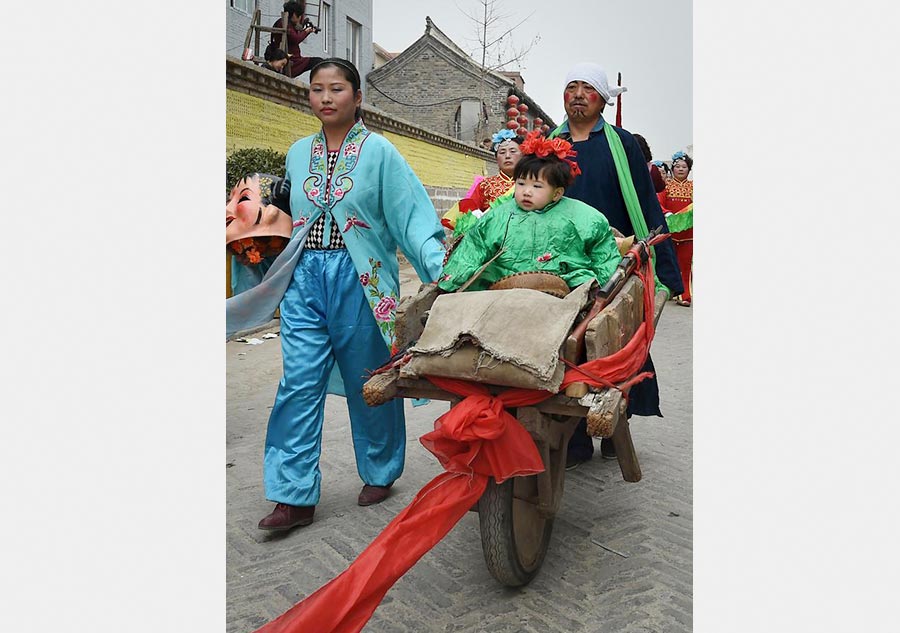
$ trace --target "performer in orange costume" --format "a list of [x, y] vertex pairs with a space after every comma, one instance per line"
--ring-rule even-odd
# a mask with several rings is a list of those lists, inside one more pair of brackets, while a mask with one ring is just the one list
[[[454, 231], [455, 235], [460, 235], [486, 211], [495, 200], [513, 188], [513, 171], [522, 154], [519, 146], [525, 140], [512, 130], [505, 128], [492, 136], [492, 146], [499, 171], [496, 175], [485, 178], [478, 177], [475, 183], [466, 196], [442, 216], [441, 224]], [[464, 217], [458, 230], [455, 223], [471, 212], [472, 216]]]

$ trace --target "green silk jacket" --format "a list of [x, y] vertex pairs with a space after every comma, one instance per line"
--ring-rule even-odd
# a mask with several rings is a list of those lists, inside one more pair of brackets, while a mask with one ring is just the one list
[[472, 226], [455, 249], [444, 267], [439, 287], [447, 291], [454, 291], [468, 280], [503, 247], [503, 253], [485, 269], [468, 290], [483, 290], [501, 278], [514, 273], [537, 271], [558, 274], [571, 289], [595, 277], [601, 285], [609, 279], [621, 258], [612, 232], [605, 216], [590, 205], [563, 196], [557, 203], [549, 205], [542, 210], [528, 211], [520, 209], [513, 198], [495, 206]]

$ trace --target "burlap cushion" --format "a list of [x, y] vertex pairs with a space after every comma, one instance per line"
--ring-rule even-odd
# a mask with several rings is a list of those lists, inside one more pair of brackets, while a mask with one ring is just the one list
[[589, 291], [594, 281], [580, 285], [563, 300], [532, 289], [493, 290], [448, 294], [439, 296], [432, 307], [423, 333], [416, 345], [410, 349], [413, 358], [401, 371], [401, 377], [417, 378], [426, 375], [456, 378], [490, 384], [558, 391], [566, 367], [559, 361], [560, 351], [579, 312], [587, 305]]

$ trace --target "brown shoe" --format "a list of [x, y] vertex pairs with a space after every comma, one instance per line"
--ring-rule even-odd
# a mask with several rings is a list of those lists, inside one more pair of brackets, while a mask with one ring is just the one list
[[315, 510], [315, 506], [294, 506], [277, 502], [275, 509], [267, 516], [262, 519], [258, 524], [258, 528], [262, 530], [275, 531], [289, 530], [295, 527], [306, 526], [312, 523]]
[[379, 503], [386, 499], [388, 496], [392, 483], [385, 486], [380, 486], [364, 485], [358, 497], [358, 505], [363, 506], [367, 506]]

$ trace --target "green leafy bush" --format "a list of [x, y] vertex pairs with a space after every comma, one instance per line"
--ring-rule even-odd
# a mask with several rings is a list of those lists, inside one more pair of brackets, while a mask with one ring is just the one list
[[285, 173], [285, 166], [286, 154], [267, 148], [244, 148], [233, 152], [228, 155], [226, 162], [226, 195], [228, 194], [240, 178], [249, 173], [258, 172], [283, 177]]

